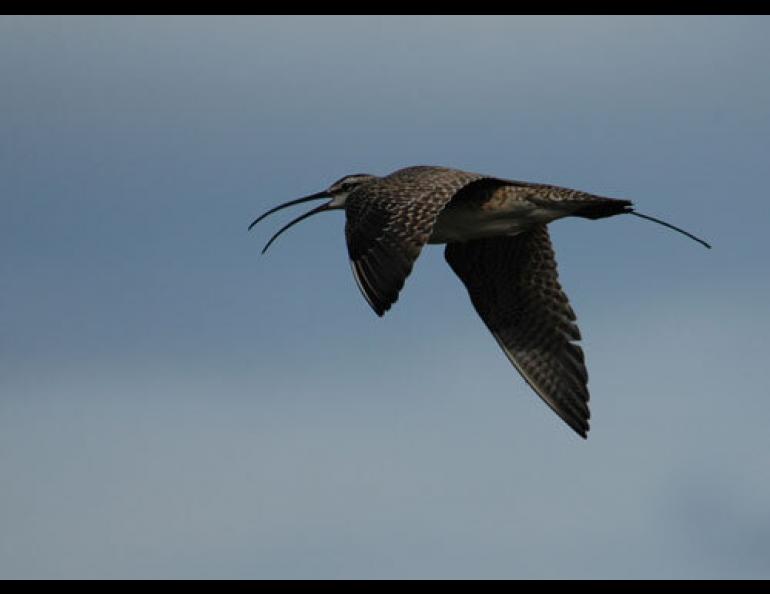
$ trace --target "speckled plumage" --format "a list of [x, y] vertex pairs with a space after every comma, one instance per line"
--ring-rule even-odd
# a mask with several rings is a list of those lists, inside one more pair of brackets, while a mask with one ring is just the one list
[[[596, 196], [568, 188], [502, 179], [447, 168], [420, 166], [400, 170], [362, 184], [348, 196], [345, 206], [347, 243], [352, 267], [358, 286], [377, 315], [383, 315], [394, 303], [423, 246], [428, 242], [447, 243], [445, 254], [447, 261], [466, 286], [476, 310], [517, 370], [546, 403], [579, 434], [585, 437], [589, 428], [587, 373], [582, 349], [574, 342], [580, 339], [575, 315], [558, 281], [555, 259], [542, 211], [560, 216], [583, 211], [579, 216], [606, 216], [607, 204], [611, 213], [621, 212], [630, 202]], [[450, 241], [452, 232], [463, 233], [462, 222], [475, 216], [485, 217], [521, 208], [522, 229], [517, 235], [471, 238], [467, 241]], [[447, 220], [448, 236], [435, 237], [442, 218]], [[455, 230], [450, 222], [457, 220], [462, 225]]]
[[446, 260], [465, 285], [475, 308], [509, 359], [539, 396], [577, 432], [585, 437], [589, 427], [587, 375], [582, 348], [574, 343], [581, 338], [574, 313], [558, 281], [557, 268], [546, 225], [537, 225], [530, 230], [512, 237], [496, 237], [447, 244], [445, 251]]
[[296, 222], [322, 210], [345, 209], [346, 219], [345, 233], [353, 273], [360, 290], [374, 311], [381, 316], [394, 304], [425, 243], [446, 243], [445, 259], [467, 287], [473, 305], [512, 363], [535, 391], [575, 431], [585, 438], [589, 427], [587, 375], [582, 349], [575, 343], [581, 338], [574, 313], [558, 281], [556, 264], [546, 225], [551, 221], [566, 216], [600, 218], [631, 211], [631, 203], [556, 186], [509, 180], [442, 167], [418, 166], [399, 170], [384, 177], [359, 174], [342, 178], [326, 191], [278, 206], [255, 221], [284, 206], [328, 196], [332, 200], [286, 225], [267, 243]]
[[346, 220], [345, 232], [352, 268], [359, 287], [367, 300], [378, 315], [383, 315], [395, 301], [422, 248], [429, 240], [439, 213], [462, 188], [484, 176], [443, 168], [422, 166], [403, 169], [388, 176], [362, 184], [348, 196], [345, 206]]
[[[427, 243], [447, 243], [501, 234], [497, 226], [521, 225], [520, 231], [542, 222], [571, 214], [578, 208], [586, 208], [593, 204], [624, 206], [630, 202], [600, 197], [567, 188], [509, 180], [442, 167], [418, 166], [399, 170], [389, 175], [362, 183], [348, 196], [345, 204], [346, 222], [345, 232], [353, 271], [362, 293], [378, 315], [383, 315], [394, 303], [422, 248]], [[485, 224], [492, 227], [485, 232], [481, 231]], [[516, 223], [510, 222], [512, 212]]]

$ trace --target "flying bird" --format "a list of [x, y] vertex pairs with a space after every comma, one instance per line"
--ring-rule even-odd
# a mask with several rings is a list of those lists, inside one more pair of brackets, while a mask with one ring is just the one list
[[321, 212], [344, 209], [346, 217], [345, 233], [353, 276], [363, 296], [378, 316], [382, 316], [395, 302], [424, 244], [446, 244], [445, 259], [467, 288], [473, 306], [515, 368], [538, 395], [579, 435], [586, 438], [590, 427], [588, 376], [575, 314], [559, 282], [555, 258], [547, 227], [548, 223], [568, 216], [597, 219], [628, 213], [667, 226], [710, 248], [709, 244], [687, 232], [661, 220], [636, 212], [630, 200], [608, 198], [560, 186], [511, 180], [437, 166], [413, 166], [382, 177], [368, 174], [346, 175], [321, 192], [286, 202], [270, 209], [250, 224], [249, 229], [270, 214], [293, 205], [316, 200], [327, 201], [286, 224], [264, 245], [263, 254], [281, 233], [302, 220]]

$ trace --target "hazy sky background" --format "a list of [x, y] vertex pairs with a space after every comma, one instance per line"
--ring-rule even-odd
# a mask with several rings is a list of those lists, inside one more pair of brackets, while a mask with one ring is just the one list
[[[0, 577], [124, 577], [247, 578], [428, 577], [691, 578], [770, 577], [770, 282], [768, 267], [770, 132], [770, 20], [766, 17], [537, 17], [341, 18], [0, 17]], [[551, 228], [563, 284], [579, 317], [590, 374], [592, 430], [586, 442], [575, 435], [521, 380], [476, 315], [438, 246], [425, 249], [396, 306], [380, 320], [360, 296], [349, 270], [341, 212], [315, 217], [281, 237], [265, 258], [258, 253], [269, 235], [296, 212], [278, 214], [247, 234], [248, 222], [275, 203], [317, 191], [348, 172], [384, 173], [413, 164], [437, 164], [633, 199], [641, 210], [685, 227], [715, 244], [711, 252], [665, 229], [631, 217], [558, 221]]]

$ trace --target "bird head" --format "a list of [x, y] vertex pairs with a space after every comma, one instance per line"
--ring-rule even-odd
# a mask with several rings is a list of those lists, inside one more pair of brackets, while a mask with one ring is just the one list
[[362, 174], [352, 174], [344, 176], [330, 185], [325, 194], [330, 197], [331, 201], [329, 205], [331, 209], [344, 207], [348, 195], [360, 186], [377, 178], [376, 176], [369, 174]]
[[351, 174], [343, 177], [333, 183], [325, 190], [280, 204], [261, 215], [249, 225], [249, 230], [264, 218], [273, 213], [284, 208], [309, 201], [324, 199], [329, 199], [327, 202], [305, 213], [289, 222], [272, 236], [263, 249], [262, 253], [266, 252], [275, 239], [286, 230], [305, 219], [321, 212], [344, 208], [348, 196], [361, 185], [378, 178], [369, 174]]

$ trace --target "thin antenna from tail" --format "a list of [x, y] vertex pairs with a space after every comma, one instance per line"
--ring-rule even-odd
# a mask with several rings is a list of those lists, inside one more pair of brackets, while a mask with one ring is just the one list
[[642, 214], [634, 210], [628, 210], [625, 212], [636, 216], [662, 225], [678, 232], [701, 244], [710, 250], [712, 247], [710, 244], [694, 235], [682, 229], [664, 221], [648, 215]]

